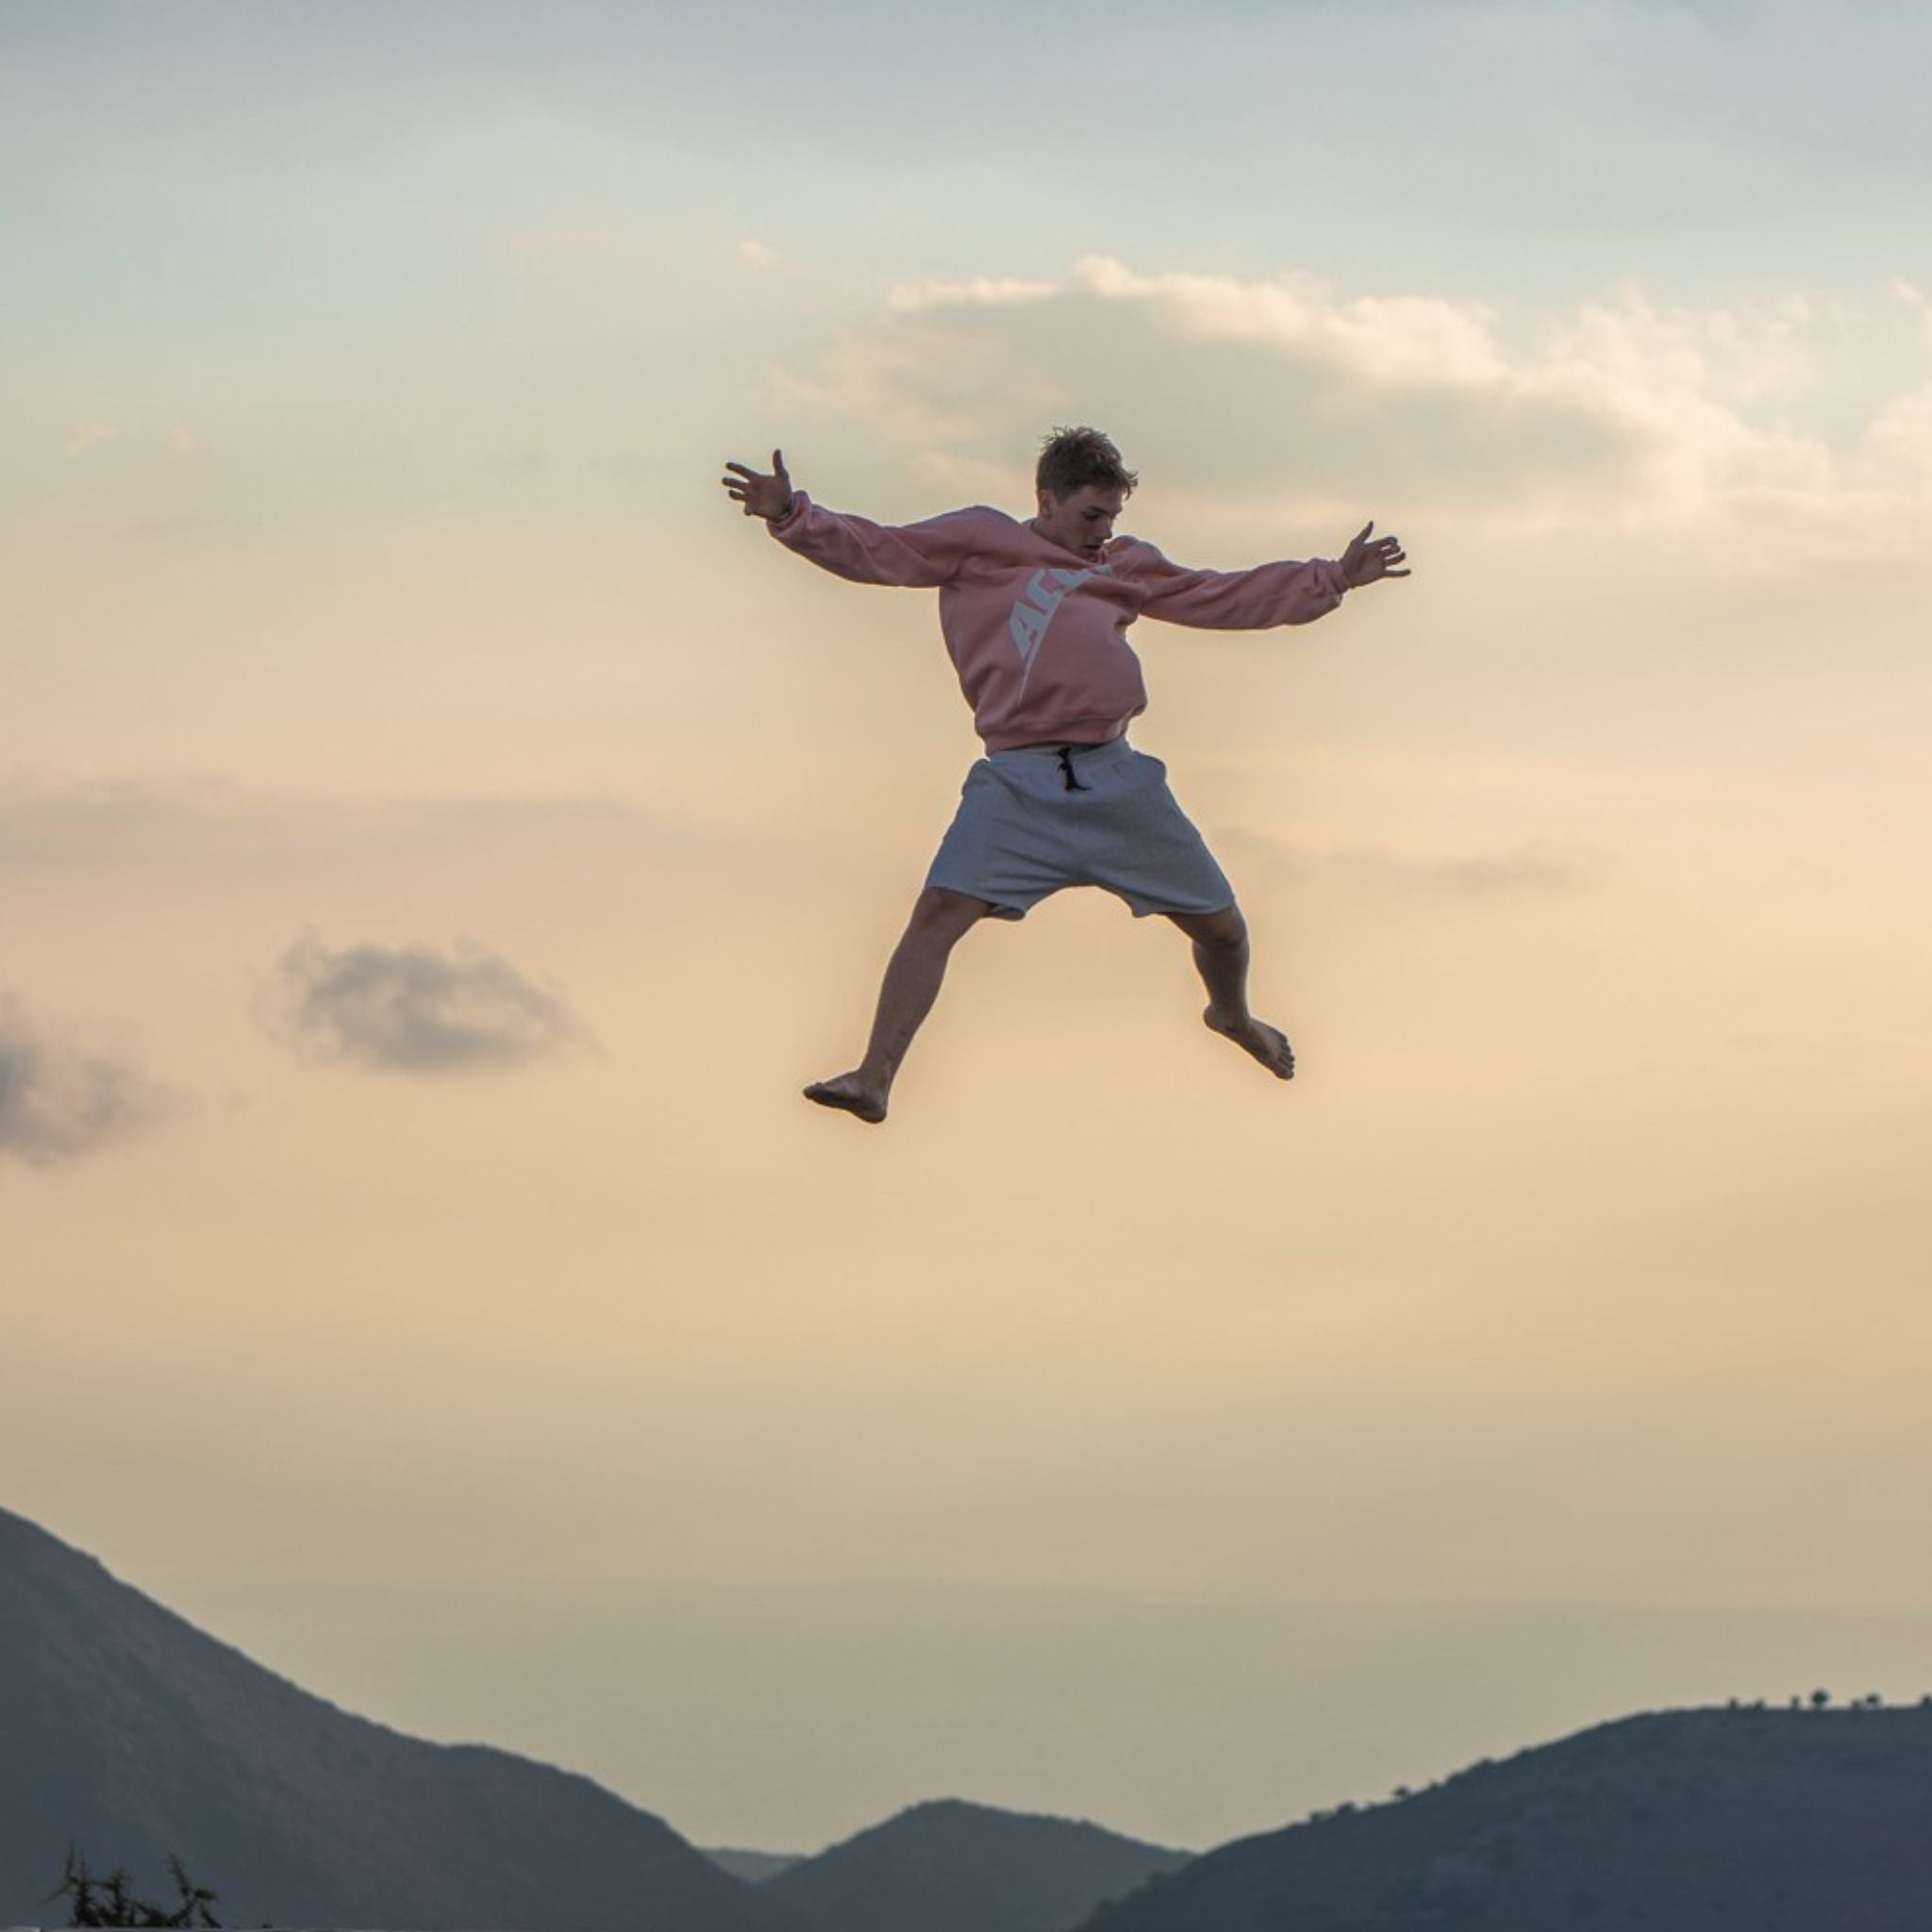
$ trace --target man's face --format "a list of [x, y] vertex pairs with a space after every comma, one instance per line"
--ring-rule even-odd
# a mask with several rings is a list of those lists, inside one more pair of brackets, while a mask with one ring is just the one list
[[1127, 492], [1118, 488], [1089, 484], [1064, 498], [1043, 489], [1038, 491], [1038, 513], [1032, 524], [1038, 534], [1092, 562], [1098, 562], [1102, 546], [1111, 538], [1115, 521], [1123, 509]]

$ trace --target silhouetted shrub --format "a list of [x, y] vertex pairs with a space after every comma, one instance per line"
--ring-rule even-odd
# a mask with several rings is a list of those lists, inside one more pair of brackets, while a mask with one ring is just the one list
[[70, 1924], [75, 1927], [220, 1928], [210, 1908], [219, 1896], [212, 1889], [194, 1886], [177, 1856], [170, 1854], [169, 1864], [179, 1900], [172, 1910], [134, 1895], [126, 1868], [118, 1865], [104, 1879], [93, 1876], [76, 1847], [69, 1846], [61, 1886], [48, 1895], [48, 1901], [70, 1899]]

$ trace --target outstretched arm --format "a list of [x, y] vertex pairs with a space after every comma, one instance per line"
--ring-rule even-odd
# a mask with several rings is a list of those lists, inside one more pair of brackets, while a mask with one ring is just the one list
[[855, 582], [931, 589], [948, 583], [973, 550], [986, 543], [985, 512], [958, 511], [904, 526], [886, 526], [858, 516], [832, 511], [813, 503], [806, 491], [793, 490], [780, 450], [774, 449], [769, 475], [736, 461], [727, 462], [720, 484], [747, 515], [764, 519], [772, 535], [780, 542], [831, 573]]
[[1190, 569], [1171, 561], [1151, 544], [1132, 540], [1116, 557], [1117, 573], [1141, 584], [1145, 616], [1197, 628], [1255, 629], [1307, 623], [1337, 608], [1345, 592], [1388, 576], [1407, 576], [1405, 553], [1394, 537], [1372, 541], [1373, 523], [1352, 540], [1341, 558], [1270, 562], [1245, 570], [1220, 572]]

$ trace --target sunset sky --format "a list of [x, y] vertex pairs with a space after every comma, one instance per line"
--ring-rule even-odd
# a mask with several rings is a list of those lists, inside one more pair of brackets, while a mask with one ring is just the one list
[[[0, 1500], [306, 1688], [406, 1731], [503, 1744], [591, 1774], [701, 1842], [810, 1850], [918, 1799], [952, 1793], [1201, 1847], [1646, 1706], [1932, 1689], [1931, 790], [1932, 263], [1931, 18], [1902, 4], [1544, 4], [879, 5], [0, 0], [0, 1281], [6, 1326]], [[718, 491], [720, 463], [782, 448], [816, 500], [895, 523], [981, 501], [1026, 514], [1036, 443], [1057, 423], [1103, 425], [1143, 477], [1122, 525], [1202, 566], [1333, 554], [1372, 516], [1416, 567], [1307, 629], [1239, 636], [1139, 627], [1153, 705], [1136, 727], [1234, 877], [1256, 939], [1255, 1006], [1294, 1037], [1304, 1074], [1284, 1089], [1209, 1036], [1177, 935], [1090, 893], [970, 937], [879, 1131], [806, 1106], [798, 1087], [856, 1061], [881, 969], [976, 748], [924, 594], [843, 585], [775, 546]]]

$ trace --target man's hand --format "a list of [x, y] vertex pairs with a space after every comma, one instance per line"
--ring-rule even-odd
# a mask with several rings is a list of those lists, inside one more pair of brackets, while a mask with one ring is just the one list
[[1372, 521], [1351, 541], [1339, 562], [1345, 582], [1350, 589], [1358, 588], [1386, 577], [1403, 577], [1411, 574], [1408, 570], [1395, 567], [1406, 563], [1407, 559], [1398, 539], [1388, 537], [1370, 542], [1374, 525]]
[[791, 507], [792, 496], [791, 481], [783, 462], [781, 451], [774, 449], [772, 455], [773, 474], [762, 474], [734, 460], [724, 466], [732, 474], [719, 480], [729, 495], [742, 505], [744, 515], [760, 517], [770, 522], [782, 517]]

